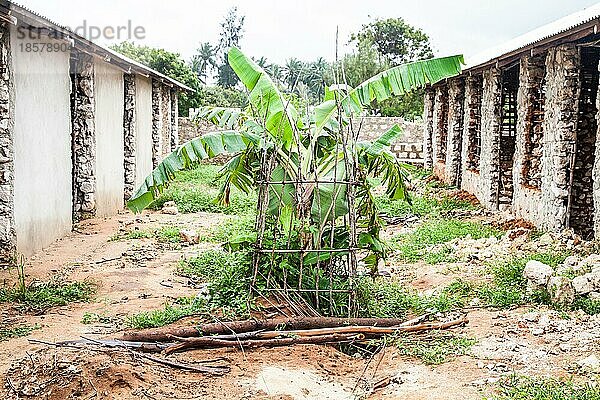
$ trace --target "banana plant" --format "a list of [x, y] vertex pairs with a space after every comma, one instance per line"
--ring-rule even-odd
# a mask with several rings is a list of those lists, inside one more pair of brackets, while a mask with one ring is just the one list
[[[356, 206], [360, 213], [359, 223], [361, 230], [360, 245], [374, 253], [368, 256], [371, 264], [384, 252], [378, 236], [381, 225], [374, 202], [370, 178], [379, 178], [391, 200], [407, 198], [406, 186], [407, 169], [390, 150], [390, 145], [403, 133], [397, 124], [372, 143], [353, 141], [356, 129], [352, 124], [373, 101], [401, 95], [460, 73], [463, 56], [454, 56], [414, 62], [394, 67], [378, 74], [354, 88], [344, 85], [335, 85], [326, 89], [323, 102], [315, 107], [308, 119], [303, 117], [284, 96], [266, 72], [234, 46], [228, 53], [229, 64], [248, 90], [249, 104], [246, 110], [209, 107], [199, 110], [195, 118], [209, 120], [225, 130], [206, 134], [182, 144], [158, 165], [128, 202], [128, 208], [138, 213], [158, 197], [179, 170], [193, 168], [202, 160], [226, 153], [234, 155], [221, 171], [224, 181], [217, 200], [227, 205], [232, 185], [245, 193], [258, 189], [260, 179], [283, 183], [269, 186], [267, 212], [284, 227], [291, 226], [290, 219], [307, 220], [320, 233], [333, 221], [349, 212], [347, 185], [336, 182], [352, 180], [358, 182]], [[275, 161], [267, 176], [261, 176], [261, 166], [267, 159]], [[310, 247], [310, 241], [305, 241], [302, 245]], [[347, 170], [346, 165], [353, 165], [352, 171]]]

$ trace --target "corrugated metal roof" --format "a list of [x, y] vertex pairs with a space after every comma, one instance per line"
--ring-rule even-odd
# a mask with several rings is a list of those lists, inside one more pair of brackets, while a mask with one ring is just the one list
[[493, 61], [507, 54], [523, 49], [527, 49], [544, 40], [560, 34], [567, 32], [585, 24], [600, 18], [600, 3], [594, 5], [533, 30], [506, 42], [498, 46], [490, 48], [472, 57], [466, 59], [467, 64], [464, 69], [470, 69]]
[[182, 83], [157, 71], [108, 48], [93, 42], [82, 36], [72, 31], [67, 27], [57, 23], [42, 15], [23, 6], [8, 0], [1, 0], [0, 3], [11, 10], [11, 15], [18, 19], [25, 17], [31, 18], [34, 17], [42, 23], [48, 28], [68, 32], [69, 36], [76, 42], [83, 45], [91, 47], [96, 55], [102, 55], [111, 62], [116, 59], [120, 63], [131, 68], [132, 72], [137, 72], [146, 75], [154, 77], [163, 81], [166, 81], [184, 90], [193, 91], [193, 89]]

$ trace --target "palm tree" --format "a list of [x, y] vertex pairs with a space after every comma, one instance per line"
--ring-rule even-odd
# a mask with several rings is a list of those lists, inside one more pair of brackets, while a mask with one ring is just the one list
[[305, 66], [303, 62], [296, 58], [292, 58], [287, 60], [284, 69], [284, 77], [288, 90], [293, 92], [297, 83], [301, 81], [304, 73]]
[[217, 48], [213, 46], [209, 43], [205, 41], [197, 50], [197, 54], [193, 56], [192, 61], [192, 70], [197, 74], [198, 78], [202, 83], [206, 84], [207, 77], [209, 76], [209, 72], [217, 66], [216, 56]]

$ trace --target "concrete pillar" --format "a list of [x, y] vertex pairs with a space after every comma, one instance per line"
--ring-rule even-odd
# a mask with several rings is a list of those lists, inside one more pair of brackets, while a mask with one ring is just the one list
[[123, 117], [124, 139], [124, 200], [127, 201], [135, 191], [135, 173], [136, 167], [135, 163], [136, 157], [136, 79], [134, 75], [130, 74], [124, 74], [124, 113]]
[[12, 67], [10, 41], [10, 31], [8, 23], [2, 22], [0, 26], [0, 150], [0, 265], [11, 264], [15, 261], [17, 240], [15, 230], [14, 207], [14, 86]]
[[460, 78], [450, 80], [448, 94], [448, 129], [446, 150], [446, 171], [445, 175], [447, 184], [459, 186], [461, 173], [460, 169], [461, 165], [462, 139], [464, 115], [463, 109], [464, 105], [464, 80]]
[[94, 61], [93, 56], [73, 50], [71, 61], [72, 105], [71, 113], [72, 127], [73, 191], [73, 218], [74, 222], [95, 216], [96, 212], [96, 143], [95, 120], [94, 77]]
[[158, 81], [152, 78], [152, 140], [153, 144], [152, 153], [152, 160], [153, 168], [156, 168], [161, 160], [162, 149], [161, 148], [161, 135], [163, 128], [163, 122], [161, 112], [163, 106], [162, 103], [162, 84]]
[[423, 142], [424, 164], [424, 168], [428, 170], [432, 169], [433, 165], [433, 143], [434, 117], [434, 105], [435, 91], [431, 88], [426, 88], [424, 96], [424, 108], [423, 119], [424, 137]]
[[480, 163], [481, 195], [480, 202], [486, 207], [490, 209], [496, 209], [500, 169], [499, 159], [501, 116], [501, 71], [497, 68], [492, 68], [483, 72], [483, 84], [481, 114], [481, 148]]
[[178, 123], [178, 112], [179, 114], [178, 105], [178, 94], [176, 90], [172, 88], [169, 93], [170, 93], [171, 117], [171, 136], [170, 134], [171, 142], [171, 151], [174, 151], [179, 144]]
[[580, 77], [579, 73], [580, 59], [578, 50], [575, 44], [564, 44], [548, 50], [546, 61], [546, 71], [544, 135], [542, 170], [542, 192], [545, 215], [544, 228], [553, 231], [560, 231], [567, 226], [570, 171], [570, 165], [576, 139], [576, 132]]

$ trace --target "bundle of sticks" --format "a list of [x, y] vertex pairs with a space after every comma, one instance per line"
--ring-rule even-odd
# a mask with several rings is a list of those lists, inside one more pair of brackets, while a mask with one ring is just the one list
[[211, 323], [195, 326], [164, 327], [160, 328], [126, 332], [112, 343], [149, 352], [158, 351], [169, 354], [190, 349], [233, 347], [250, 348], [284, 346], [299, 344], [319, 344], [361, 341], [380, 337], [384, 335], [405, 332], [417, 332], [446, 329], [466, 324], [468, 321], [465, 317], [445, 322], [422, 322], [428, 316], [423, 316], [406, 321], [392, 318], [341, 318], [319, 317], [283, 318], [268, 320], [251, 320]]

